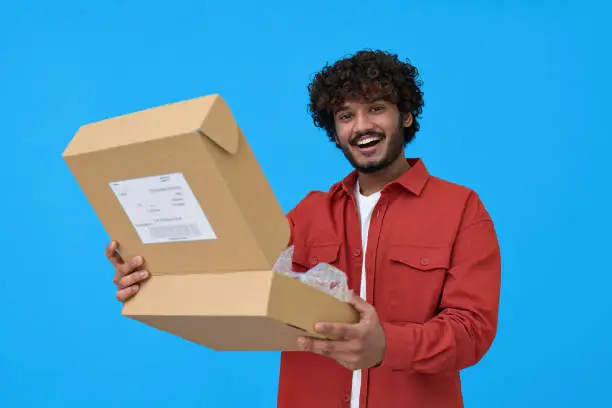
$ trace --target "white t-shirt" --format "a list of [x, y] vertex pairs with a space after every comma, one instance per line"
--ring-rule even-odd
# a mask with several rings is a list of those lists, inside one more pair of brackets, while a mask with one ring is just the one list
[[[355, 196], [357, 200], [359, 213], [361, 222], [362, 250], [363, 257], [362, 272], [360, 290], [360, 295], [365, 301], [366, 297], [366, 266], [365, 257], [366, 253], [369, 227], [372, 213], [373, 210], [380, 197], [380, 192], [377, 192], [368, 196], [365, 196], [360, 193], [359, 187], [359, 183], [356, 183]], [[359, 408], [360, 399], [361, 377], [361, 370], [357, 370], [353, 372], [351, 399], [351, 408]]]

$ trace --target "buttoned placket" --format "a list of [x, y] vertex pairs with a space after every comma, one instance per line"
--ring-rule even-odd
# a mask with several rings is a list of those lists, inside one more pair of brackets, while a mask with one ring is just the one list
[[[369, 303], [374, 304], [374, 277], [376, 273], [376, 269], [378, 246], [382, 224], [387, 209], [388, 197], [384, 190], [379, 200], [373, 210], [369, 228], [367, 251], [365, 255], [366, 267], [366, 298]], [[346, 214], [346, 221], [347, 235], [349, 238], [349, 246], [352, 250], [350, 253], [355, 263], [352, 286], [358, 295], [361, 282], [361, 270], [363, 259], [362, 240], [359, 216], [356, 199], [351, 197], [351, 202], [349, 214]], [[359, 408], [367, 408], [367, 402], [369, 379], [369, 369], [363, 369], [362, 374]]]
[[380, 235], [382, 228], [382, 224], [387, 208], [388, 198], [383, 194], [373, 210], [373, 215], [370, 223], [368, 237], [368, 250], [366, 256], [366, 275], [367, 279], [366, 286], [367, 298], [373, 305], [374, 301], [374, 296], [375, 276], [377, 272], [376, 268]]
[[351, 281], [351, 288], [352, 286], [358, 295], [359, 292], [362, 261], [362, 248], [361, 237], [360, 218], [357, 205], [356, 198], [352, 195], [349, 199], [350, 203], [347, 207], [347, 212], [344, 216], [345, 221], [346, 235], [348, 240], [347, 247], [350, 256], [348, 260], [352, 267], [350, 269], [355, 272], [348, 277]]
[[[366, 258], [366, 300], [375, 307], [374, 297], [375, 277], [377, 273], [376, 264], [377, 266], [378, 249], [384, 216], [386, 212], [388, 204], [387, 192], [383, 191], [381, 196], [373, 210], [369, 228]], [[362, 380], [360, 396], [360, 408], [367, 408], [367, 402], [369, 390], [369, 368], [362, 370]]]

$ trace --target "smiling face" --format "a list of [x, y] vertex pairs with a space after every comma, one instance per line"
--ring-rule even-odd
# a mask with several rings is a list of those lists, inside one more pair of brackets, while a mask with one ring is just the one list
[[334, 117], [336, 136], [336, 143], [354, 168], [361, 173], [373, 173], [384, 169], [399, 160], [404, 160], [403, 150], [405, 145], [404, 136], [404, 127], [409, 127], [412, 122], [412, 115], [402, 115], [396, 105], [384, 100], [371, 102], [347, 101], [335, 112]]
[[325, 130], [326, 135], [343, 151], [346, 158], [359, 173], [360, 186], [368, 185], [368, 190], [375, 189], [396, 177], [409, 167], [404, 155], [404, 147], [413, 140], [420, 127], [419, 120], [424, 103], [418, 69], [406, 59], [402, 60], [396, 54], [380, 50], [362, 50], [325, 66], [316, 74], [308, 85], [309, 99], [308, 108], [315, 126]]

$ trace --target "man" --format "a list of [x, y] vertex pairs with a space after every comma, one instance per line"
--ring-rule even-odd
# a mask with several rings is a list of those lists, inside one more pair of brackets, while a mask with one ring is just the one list
[[[361, 315], [361, 321], [353, 326], [321, 322], [316, 330], [338, 334], [338, 341], [299, 340], [303, 352], [282, 353], [278, 402], [281, 408], [319, 407], [388, 408], [398, 407], [457, 408], [463, 406], [459, 371], [480, 361], [492, 343], [496, 332], [500, 285], [500, 252], [492, 220], [475, 192], [429, 174], [422, 160], [405, 158], [403, 149], [417, 134], [423, 103], [417, 69], [409, 63], [400, 61], [396, 55], [379, 51], [363, 51], [325, 67], [310, 84], [310, 109], [315, 125], [325, 130], [331, 141], [341, 150], [356, 170], [324, 192], [312, 191], [288, 214], [294, 251], [293, 266], [296, 271], [305, 271], [319, 262], [330, 263], [345, 271], [355, 295], [351, 302]], [[148, 276], [138, 265], [125, 262], [116, 254], [117, 242], [108, 246], [108, 255], [116, 268], [117, 298], [123, 302], [136, 294], [139, 282]]]

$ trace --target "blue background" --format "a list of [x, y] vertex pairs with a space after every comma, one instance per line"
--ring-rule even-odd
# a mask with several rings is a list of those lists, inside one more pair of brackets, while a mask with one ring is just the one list
[[0, 16], [0, 96], [3, 189], [0, 204], [3, 263], [0, 278], [0, 406], [166, 407], [172, 402], [179, 407], [275, 407], [279, 356], [275, 353], [215, 353], [121, 317], [112, 282], [113, 271], [103, 254], [108, 238], [60, 156], [79, 125], [115, 115], [218, 91], [228, 100], [286, 211], [312, 189], [324, 189], [351, 170], [340, 153], [312, 124], [306, 112], [306, 83], [324, 63], [366, 47], [385, 48], [410, 58], [422, 71], [426, 102], [421, 133], [406, 154], [423, 157], [431, 173], [477, 189], [495, 219], [503, 252], [503, 286], [499, 334], [492, 349], [480, 364], [462, 373], [467, 407], [612, 407], [609, 294], [612, 275], [610, 268], [609, 163], [611, 127], [607, 119], [610, 108], [610, 6], [587, 1], [353, 2], [247, 2], [177, 1], [174, 6], [160, 1], [50, 2], [32, 0], [2, 4]]

